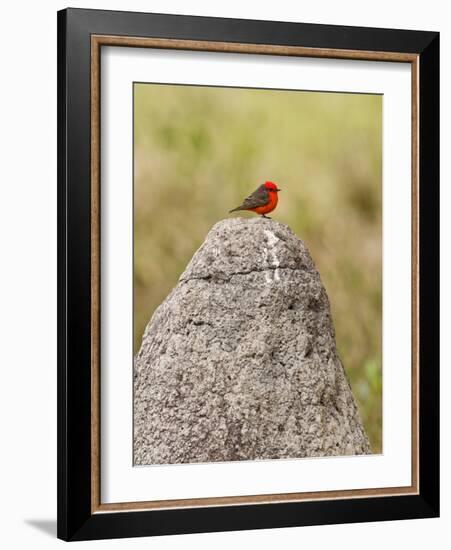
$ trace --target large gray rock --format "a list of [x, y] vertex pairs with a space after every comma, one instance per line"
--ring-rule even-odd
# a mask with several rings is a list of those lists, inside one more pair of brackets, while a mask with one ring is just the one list
[[347, 378], [337, 353], [328, 297], [307, 248], [286, 225], [264, 218], [232, 218], [216, 224], [181, 276], [178, 284], [155, 312], [145, 331], [141, 348], [135, 359], [134, 380], [134, 461], [137, 465], [367, 454], [370, 449]]

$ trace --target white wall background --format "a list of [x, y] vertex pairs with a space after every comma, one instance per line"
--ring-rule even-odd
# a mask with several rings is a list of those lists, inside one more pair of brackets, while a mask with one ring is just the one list
[[[0, 246], [2, 262], [0, 272], [0, 364], [2, 379], [0, 389], [1, 448], [0, 456], [0, 540], [3, 548], [49, 548], [64, 544], [56, 539], [56, 153], [56, 11], [68, 4], [54, 0], [41, 3], [28, 1], [2, 6], [2, 30], [0, 102], [0, 152]], [[402, 545], [412, 550], [433, 547], [443, 548], [451, 533], [451, 490], [449, 464], [451, 460], [451, 401], [447, 391], [450, 386], [450, 311], [451, 251], [450, 174], [451, 21], [446, 2], [439, 0], [400, 2], [381, 0], [375, 3], [348, 0], [301, 3], [288, 0], [211, 2], [207, 0], [156, 0], [152, 2], [111, 0], [92, 2], [71, 0], [71, 7], [82, 7], [305, 22], [433, 30], [441, 32], [442, 236], [442, 383], [442, 515], [441, 519], [210, 534], [82, 543], [84, 547], [143, 548], [151, 544], [154, 549], [261, 548], [291, 548], [378, 549]]]

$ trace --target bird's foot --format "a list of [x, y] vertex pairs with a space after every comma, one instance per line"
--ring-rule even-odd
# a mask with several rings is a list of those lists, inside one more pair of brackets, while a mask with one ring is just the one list
[[267, 219], [271, 219], [271, 217], [267, 216], [264, 214], [262, 214], [262, 217]]

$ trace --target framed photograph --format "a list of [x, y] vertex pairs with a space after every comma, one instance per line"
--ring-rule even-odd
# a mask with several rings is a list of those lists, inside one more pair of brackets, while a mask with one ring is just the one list
[[58, 197], [59, 204], [58, 527], [59, 538], [77, 540], [431, 517], [439, 515], [439, 34], [432, 32], [90, 10], [68, 9], [58, 13]]

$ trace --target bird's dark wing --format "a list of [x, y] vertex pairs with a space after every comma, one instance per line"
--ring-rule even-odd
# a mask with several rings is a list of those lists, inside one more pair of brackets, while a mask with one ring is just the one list
[[269, 193], [265, 186], [261, 185], [249, 196], [244, 200], [242, 204], [238, 209], [244, 210], [245, 209], [255, 208], [261, 206], [263, 206], [267, 204], [269, 200]]

